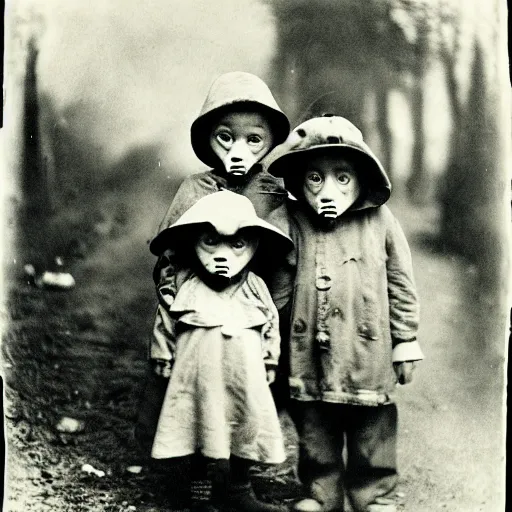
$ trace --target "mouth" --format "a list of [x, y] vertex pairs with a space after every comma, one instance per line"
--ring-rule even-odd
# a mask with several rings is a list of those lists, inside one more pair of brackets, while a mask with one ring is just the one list
[[214, 270], [214, 273], [217, 275], [228, 276], [229, 272], [229, 267], [225, 266], [216, 266]]
[[337, 215], [337, 210], [336, 206], [332, 205], [328, 206], [324, 206], [320, 208], [319, 209], [318, 213], [322, 216], [326, 218], [335, 218], [339, 215]]
[[240, 165], [237, 165], [229, 167], [228, 172], [233, 175], [238, 176], [242, 176], [246, 174], [247, 172], [247, 170], [245, 166]]

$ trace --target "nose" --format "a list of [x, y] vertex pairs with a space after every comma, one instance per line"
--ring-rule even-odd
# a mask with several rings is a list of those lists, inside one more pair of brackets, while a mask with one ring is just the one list
[[321, 191], [319, 195], [321, 197], [320, 201], [323, 203], [333, 201], [336, 196], [337, 187], [335, 179], [331, 176], [327, 176]]
[[227, 258], [220, 256], [216, 256], [218, 257], [214, 257], [214, 261], [218, 263], [225, 262], [227, 261]]
[[239, 140], [234, 143], [229, 152], [228, 156], [230, 161], [235, 163], [245, 161], [243, 160], [247, 158], [250, 151], [246, 145], [243, 140]]

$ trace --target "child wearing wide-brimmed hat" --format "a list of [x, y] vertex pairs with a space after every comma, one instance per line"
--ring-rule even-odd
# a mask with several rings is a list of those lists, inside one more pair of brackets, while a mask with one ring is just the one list
[[[249, 471], [254, 462], [274, 464], [284, 462], [285, 456], [282, 433], [269, 385], [273, 381], [280, 351], [280, 343], [278, 313], [265, 283], [251, 269], [257, 263], [270, 257], [284, 256], [292, 247], [292, 241], [277, 228], [258, 217], [249, 199], [229, 191], [222, 191], [201, 198], [170, 226], [163, 230], [152, 242], [172, 247], [181, 269], [176, 273], [177, 293], [168, 313], [175, 339], [169, 346], [170, 379], [161, 411], [151, 453], [153, 458], [169, 460], [200, 454], [206, 463], [208, 477], [213, 486], [210, 508], [225, 506], [231, 509], [252, 512], [276, 512], [282, 510], [280, 506], [263, 503], [255, 497], [249, 478]], [[190, 484], [183, 476], [191, 465], [181, 465], [181, 484], [175, 493], [186, 497]]]
[[408, 243], [397, 220], [385, 204], [390, 196], [391, 184], [381, 164], [364, 141], [361, 132], [347, 119], [335, 115], [309, 119], [294, 129], [285, 143], [275, 150], [268, 167], [269, 173], [284, 179], [285, 186], [295, 198], [286, 204], [287, 224], [283, 226], [294, 242], [295, 248], [280, 272], [281, 297], [288, 294], [290, 307], [289, 338], [283, 345], [287, 353], [285, 369], [290, 398], [289, 410], [300, 434], [299, 476], [304, 485], [306, 496], [295, 504], [295, 510], [302, 512], [339, 512], [344, 510], [345, 496], [350, 500], [353, 512], [395, 511], [393, 492], [397, 482], [396, 450], [397, 430], [397, 410], [392, 396], [396, 385], [410, 382], [415, 363], [424, 357], [416, 339], [419, 310]]

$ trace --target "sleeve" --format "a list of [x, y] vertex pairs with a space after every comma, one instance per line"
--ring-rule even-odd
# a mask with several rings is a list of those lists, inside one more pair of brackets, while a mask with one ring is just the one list
[[149, 350], [149, 359], [155, 360], [158, 359], [170, 361], [172, 363], [174, 356], [176, 345], [176, 339], [173, 321], [168, 312], [161, 304], [158, 304], [156, 312]]
[[156, 288], [158, 300], [158, 304], [155, 316], [152, 335], [149, 350], [149, 358], [173, 361], [176, 345], [175, 323], [170, 314], [170, 309], [174, 301], [180, 286], [189, 274], [185, 271], [178, 271], [175, 265], [170, 265], [164, 269], [163, 276]]
[[393, 345], [393, 362], [412, 361], [423, 359], [423, 354], [416, 338], [419, 321], [419, 304], [413, 275], [412, 262], [409, 246], [403, 231], [396, 218], [386, 208], [382, 207], [386, 213], [386, 245], [387, 259], [386, 263], [388, 287], [390, 328]]
[[280, 353], [279, 315], [276, 307], [272, 300], [271, 296], [267, 287], [262, 279], [251, 273], [249, 282], [252, 290], [263, 304], [266, 310], [267, 322], [262, 329], [262, 346], [264, 362], [267, 368], [272, 367], [277, 367], [279, 359]]
[[[268, 285], [272, 299], [280, 313], [291, 301], [293, 293], [296, 271], [297, 255], [296, 248], [294, 248], [273, 267], [268, 279]], [[295, 242], [292, 230], [292, 225], [288, 215], [288, 211], [286, 205], [282, 205], [269, 216], [268, 221], [286, 234]]]
[[272, 213], [286, 202], [287, 195], [282, 178], [277, 178], [264, 171], [259, 171], [252, 179], [245, 189], [243, 194], [250, 199], [253, 204], [257, 214], [261, 218], [267, 220]]

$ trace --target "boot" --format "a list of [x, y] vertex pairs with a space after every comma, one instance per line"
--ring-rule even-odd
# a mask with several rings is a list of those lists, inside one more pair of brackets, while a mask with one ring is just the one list
[[293, 511], [296, 512], [323, 512], [322, 504], [313, 498], [304, 498], [294, 504]]
[[393, 498], [385, 497], [377, 497], [374, 502], [370, 503], [367, 509], [367, 512], [397, 512], [397, 508], [395, 502]]
[[270, 504], [259, 501], [255, 494], [251, 484], [249, 482], [243, 483], [230, 484], [225, 504], [227, 510], [235, 512], [287, 512], [287, 507], [279, 505]]
[[216, 512], [219, 510], [213, 505], [211, 496], [212, 494], [212, 483], [207, 480], [203, 479], [201, 480], [193, 480], [191, 483], [191, 494], [190, 507], [192, 512]]
[[225, 459], [215, 459], [199, 456], [196, 463], [195, 474], [196, 480], [192, 482], [192, 512], [218, 512], [223, 509], [223, 506], [226, 499], [229, 474], [229, 460]]

